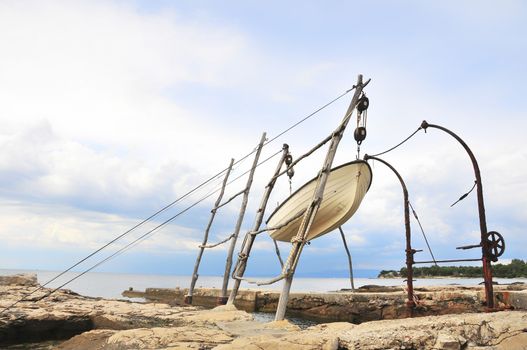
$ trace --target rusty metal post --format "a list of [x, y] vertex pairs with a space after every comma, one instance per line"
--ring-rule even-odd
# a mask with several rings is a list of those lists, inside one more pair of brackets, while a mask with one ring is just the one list
[[378, 161], [382, 163], [392, 170], [399, 180], [401, 184], [403, 190], [404, 204], [404, 219], [405, 223], [406, 245], [406, 255], [407, 277], [407, 305], [410, 311], [410, 316], [412, 315], [413, 307], [415, 307], [414, 295], [413, 286], [413, 272], [414, 256], [415, 250], [412, 249], [411, 244], [411, 232], [409, 210], [409, 206], [408, 193], [407, 188], [404, 181], [396, 169], [387, 162], [381, 159], [374, 156], [370, 156], [366, 154], [363, 159], [367, 161], [370, 159]]
[[472, 162], [473, 167], [476, 179], [478, 208], [481, 237], [482, 259], [483, 273], [487, 308], [492, 309], [494, 308], [494, 303], [491, 260], [490, 261], [488, 254], [489, 248], [487, 238], [487, 229], [486, 218], [483, 195], [481, 175], [477, 161], [473, 153], [466, 143], [457, 135], [451, 131], [441, 126], [427, 123], [426, 121], [422, 121], [421, 127], [426, 131], [429, 127], [441, 130], [447, 133], [456, 139], [463, 147], [468, 154]]

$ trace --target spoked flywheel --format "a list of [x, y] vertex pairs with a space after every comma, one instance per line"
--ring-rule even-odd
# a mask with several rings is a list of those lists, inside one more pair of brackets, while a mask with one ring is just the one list
[[505, 242], [503, 236], [499, 233], [495, 231], [491, 231], [486, 234], [487, 248], [488, 246], [487, 257], [494, 262], [498, 261], [498, 257], [504, 253], [505, 249]]

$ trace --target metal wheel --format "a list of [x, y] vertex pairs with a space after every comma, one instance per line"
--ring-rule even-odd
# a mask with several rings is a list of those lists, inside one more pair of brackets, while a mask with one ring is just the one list
[[499, 233], [495, 231], [488, 232], [486, 237], [488, 249], [487, 253], [489, 258], [494, 262], [498, 261], [498, 257], [504, 253], [505, 249], [505, 242], [503, 236]]

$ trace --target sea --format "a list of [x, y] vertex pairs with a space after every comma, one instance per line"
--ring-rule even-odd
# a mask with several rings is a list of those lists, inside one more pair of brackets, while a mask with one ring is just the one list
[[[63, 287], [85, 296], [119, 299], [123, 299], [121, 293], [130, 288], [141, 291], [147, 288], [189, 288], [191, 276], [160, 275], [89, 272], [77, 278]], [[352, 288], [350, 278], [317, 278], [295, 277], [290, 292], [329, 292]], [[48, 288], [57, 288], [81, 274], [76, 272], [68, 272], [55, 279], [60, 272], [55, 271], [27, 270], [0, 269], [0, 275], [10, 275], [24, 273], [35, 273], [39, 283]], [[481, 278], [436, 278], [432, 279], [416, 279], [414, 283], [415, 287], [424, 286], [459, 285], [474, 286], [479, 284], [484, 280]], [[396, 278], [385, 279], [373, 278], [354, 278], [354, 287], [358, 288], [365, 285], [392, 286], [406, 286], [405, 280]], [[223, 276], [200, 276], [195, 287], [216, 288], [221, 288]], [[241, 289], [253, 289], [278, 291], [282, 290], [282, 280], [272, 285], [259, 286], [245, 282], [241, 283]], [[499, 284], [508, 284], [516, 282], [527, 283], [527, 278], [493, 278]], [[261, 277], [257, 280], [264, 280], [272, 278]]]

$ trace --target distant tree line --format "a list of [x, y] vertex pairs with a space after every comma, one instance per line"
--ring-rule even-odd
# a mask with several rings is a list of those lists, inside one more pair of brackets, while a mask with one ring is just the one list
[[[434, 266], [420, 267], [414, 267], [413, 272], [415, 277], [419, 277], [423, 278], [430, 277], [482, 277], [482, 266]], [[525, 261], [518, 259], [513, 259], [511, 263], [506, 265], [502, 264], [492, 264], [493, 277], [508, 278], [527, 277], [527, 264]], [[391, 278], [395, 277], [402, 278], [407, 278], [407, 268], [403, 267], [399, 271], [391, 270], [382, 270], [377, 277], [381, 278]]]

